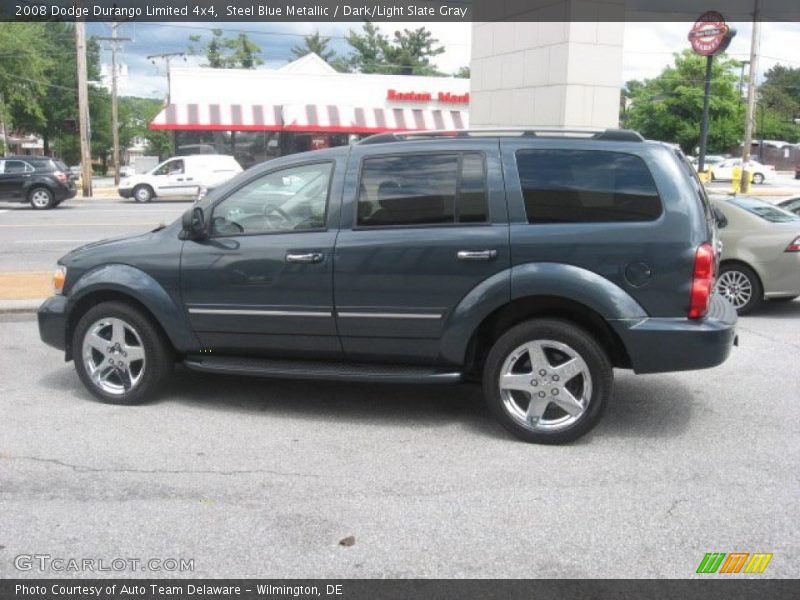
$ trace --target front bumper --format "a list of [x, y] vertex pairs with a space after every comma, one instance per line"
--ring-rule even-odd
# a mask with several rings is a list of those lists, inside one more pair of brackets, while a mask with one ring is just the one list
[[67, 320], [67, 298], [63, 296], [51, 296], [39, 307], [37, 315], [40, 337], [43, 342], [60, 350], [66, 350]]
[[614, 328], [628, 351], [634, 372], [641, 374], [703, 369], [718, 366], [726, 360], [733, 346], [739, 342], [736, 333], [737, 314], [732, 305], [718, 294], [713, 294], [708, 314], [704, 319], [692, 320], [685, 318], [648, 318], [636, 321], [612, 321]]
[[118, 193], [120, 197], [125, 198], [131, 198], [132, 196], [132, 188], [118, 188]]

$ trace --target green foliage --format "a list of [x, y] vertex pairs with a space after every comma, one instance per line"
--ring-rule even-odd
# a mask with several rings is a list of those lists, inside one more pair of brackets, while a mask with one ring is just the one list
[[47, 77], [57, 60], [58, 56], [41, 50], [42, 43], [50, 47], [50, 34], [45, 23], [27, 23], [15, 22], [1, 24], [0, 29], [0, 54], [3, 58], [0, 70], [0, 115], [8, 126], [21, 127], [30, 124], [41, 125], [46, 119], [42, 104], [43, 99], [48, 95]]
[[458, 78], [464, 78], [469, 79], [471, 76], [471, 70], [469, 66], [461, 66], [453, 75]]
[[[654, 79], [628, 82], [623, 92], [628, 107], [622, 115], [625, 126], [639, 131], [647, 138], [656, 139], [679, 144], [685, 152], [693, 153], [699, 144], [703, 102], [706, 58], [694, 54], [690, 49], [675, 55], [674, 65], [667, 67]], [[744, 132], [745, 107], [737, 91], [738, 77], [736, 61], [721, 55], [714, 58], [712, 73], [709, 120], [708, 153], [724, 153], [742, 142]]]
[[297, 45], [291, 48], [291, 52], [295, 58], [300, 58], [310, 53], [314, 53], [330, 64], [335, 58], [335, 52], [327, 48], [330, 41], [329, 37], [321, 36], [318, 31], [313, 34], [305, 36], [302, 45]]
[[333, 62], [337, 69], [348, 72], [394, 74], [405, 75], [442, 75], [431, 63], [431, 58], [444, 52], [444, 49], [426, 28], [422, 27], [414, 30], [395, 31], [391, 39], [380, 32], [374, 24], [365, 22], [361, 33], [350, 30], [345, 39], [352, 49], [351, 55]]
[[800, 126], [794, 123], [794, 119], [800, 118], [800, 68], [793, 68], [780, 65], [776, 65], [766, 72], [764, 81], [758, 90], [759, 94], [756, 116], [756, 127], [757, 137], [767, 139], [788, 141], [795, 143], [800, 141]]
[[207, 63], [201, 66], [213, 68], [237, 68], [252, 69], [259, 65], [263, 64], [263, 59], [259, 56], [262, 49], [243, 32], [234, 37], [225, 37], [222, 29], [212, 29], [210, 39], [206, 39], [203, 35], [193, 35], [189, 37], [190, 42], [189, 53], [193, 55], [205, 55]]
[[120, 140], [120, 147], [128, 147], [135, 137], [142, 137], [148, 144], [147, 154], [156, 155], [160, 158], [166, 158], [172, 155], [172, 132], [161, 130], [149, 130], [149, 124], [164, 106], [160, 100], [150, 98], [122, 97], [119, 100]]

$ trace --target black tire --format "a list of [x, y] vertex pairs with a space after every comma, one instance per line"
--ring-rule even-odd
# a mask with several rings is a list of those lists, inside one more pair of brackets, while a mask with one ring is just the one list
[[[717, 290], [733, 304], [739, 315], [746, 315], [762, 305], [764, 299], [763, 287], [758, 276], [753, 269], [742, 263], [726, 263], [721, 266], [717, 286]], [[749, 299], [740, 305], [735, 296], [735, 289], [726, 294], [727, 284], [722, 284], [726, 279], [725, 274], [736, 276], [744, 277], [750, 287], [751, 291]]]
[[[158, 326], [139, 310], [123, 302], [104, 302], [90, 309], [79, 321], [73, 334], [72, 345], [75, 367], [82, 382], [91, 393], [103, 402], [122, 405], [132, 405], [147, 401], [156, 396], [168, 379], [174, 367], [174, 357], [170, 344]], [[109, 319], [116, 319], [130, 326], [138, 338], [135, 346], [143, 349], [144, 360], [138, 381], [129, 390], [118, 393], [111, 393], [93, 381], [86, 364], [83, 348], [84, 339], [97, 323]], [[93, 354], [92, 362], [101, 357], [98, 362], [109, 372], [110, 367], [105, 364], [106, 354]], [[112, 373], [107, 385], [114, 385], [114, 378], [123, 387], [122, 378]], [[129, 370], [128, 381], [130, 381], [136, 367], [132, 364]], [[122, 345], [130, 352], [130, 346]], [[115, 354], [112, 359], [122, 356]], [[126, 343], [131, 337], [125, 337]]]
[[765, 179], [764, 175], [760, 173], [754, 173], [752, 177], [752, 182], [757, 185], [763, 184]]
[[[483, 391], [489, 409], [495, 417], [506, 429], [524, 441], [543, 444], [559, 444], [574, 441], [588, 432], [600, 419], [611, 395], [613, 384], [613, 368], [606, 353], [594, 337], [583, 329], [568, 321], [557, 319], [543, 318], [530, 320], [513, 327], [497, 340], [488, 355], [483, 374]], [[514, 356], [524, 356], [518, 352], [521, 346], [537, 340], [546, 341], [545, 345], [555, 343], [562, 345], [581, 358], [588, 371], [591, 392], [586, 394], [584, 407], [579, 415], [570, 415], [547, 396], [542, 402], [547, 406], [542, 410], [540, 423], [533, 425], [507, 407], [506, 400], [510, 395], [515, 407], [521, 410], [514, 398], [522, 400], [532, 395], [522, 392], [502, 392], [499, 383], [501, 373], [507, 361], [513, 361]], [[551, 348], [546, 349], [547, 374], [543, 377], [541, 387], [530, 388], [555, 394], [552, 389], [568, 382], [556, 383], [551, 370], [559, 369], [558, 356], [560, 352]], [[581, 374], [569, 380], [569, 385], [580, 384], [582, 393], [587, 393], [585, 377]], [[548, 420], [547, 416], [553, 408], [556, 413], [561, 412], [568, 421], [562, 425], [551, 425], [558, 422], [558, 414]], [[535, 376], [533, 364], [529, 376]]]
[[150, 202], [155, 195], [153, 189], [148, 185], [138, 185], [132, 189], [132, 196], [135, 201], [141, 203], [145, 203]]
[[46, 187], [39, 185], [31, 188], [28, 193], [28, 200], [34, 210], [44, 210], [52, 208], [55, 206], [55, 200], [53, 192]]

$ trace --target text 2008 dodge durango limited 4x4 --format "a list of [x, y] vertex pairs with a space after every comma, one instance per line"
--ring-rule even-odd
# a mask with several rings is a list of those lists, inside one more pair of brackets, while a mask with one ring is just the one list
[[612, 393], [613, 367], [648, 373], [707, 368], [723, 363], [735, 341], [736, 312], [727, 301], [713, 293], [718, 244], [714, 215], [694, 171], [679, 150], [628, 131], [519, 130], [375, 135], [355, 145], [277, 158], [242, 173], [189, 209], [180, 221], [143, 235], [85, 245], [62, 258], [56, 273], [56, 294], [42, 305], [38, 314], [41, 339], [66, 353], [86, 387], [102, 401], [129, 405], [152, 397], [166, 381], [176, 362], [198, 371], [280, 377], [422, 383], [480, 380], [490, 410], [511, 433], [531, 442], [554, 443], [577, 439], [598, 421]]

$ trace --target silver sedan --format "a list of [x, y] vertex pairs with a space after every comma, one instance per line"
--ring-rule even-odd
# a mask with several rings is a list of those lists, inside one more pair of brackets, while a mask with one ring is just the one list
[[730, 300], [740, 315], [756, 309], [765, 299], [776, 301], [789, 301], [800, 296], [800, 217], [792, 213], [758, 199], [744, 196], [711, 198], [714, 208], [724, 216], [719, 225], [723, 249], [717, 281], [717, 291]]

